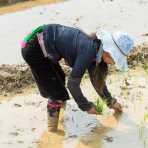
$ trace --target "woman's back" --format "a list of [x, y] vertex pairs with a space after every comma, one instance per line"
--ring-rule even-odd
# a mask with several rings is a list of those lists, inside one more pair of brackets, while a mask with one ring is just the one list
[[[65, 26], [56, 24], [51, 24], [46, 27], [45, 32], [47, 32], [46, 35], [45, 34], [43, 35], [48, 37], [45, 40], [45, 45], [50, 45], [46, 43], [46, 42], [52, 42], [50, 43], [54, 44], [54, 48], [52, 50], [56, 52], [63, 58], [67, 61], [70, 66], [73, 66], [78, 55], [81, 54], [85, 55], [90, 54], [88, 56], [91, 54], [93, 54], [95, 58], [95, 56], [96, 52], [93, 46], [93, 38], [91, 38], [80, 30], [76, 28], [70, 27]], [[47, 46], [47, 50], [51, 50], [51, 44], [48, 48]], [[53, 40], [51, 41], [51, 37]], [[47, 35], [48, 32], [49, 35]]]

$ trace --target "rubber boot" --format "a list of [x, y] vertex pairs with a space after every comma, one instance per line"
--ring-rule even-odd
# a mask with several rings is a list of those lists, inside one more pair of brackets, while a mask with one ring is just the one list
[[60, 103], [56, 102], [48, 102], [47, 108], [48, 120], [48, 131], [51, 132], [56, 132], [58, 128], [59, 116], [61, 105]]

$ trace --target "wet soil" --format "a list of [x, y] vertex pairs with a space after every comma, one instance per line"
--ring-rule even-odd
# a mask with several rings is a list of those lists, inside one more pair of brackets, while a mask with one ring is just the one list
[[[46, 132], [42, 135], [39, 146], [38, 148], [49, 148], [54, 145], [58, 147], [60, 144], [60, 147], [67, 148], [69, 147], [76, 148], [124, 148], [125, 147], [130, 148], [132, 144], [135, 148], [147, 148], [148, 127], [147, 125], [148, 119], [146, 116], [148, 112], [147, 107], [148, 109], [148, 102], [147, 97], [148, 85], [147, 87], [148, 79], [148, 75], [143, 68], [139, 67], [134, 68], [136, 69], [132, 69], [127, 73], [122, 74], [117, 72], [112, 73], [108, 78], [107, 82], [110, 90], [112, 92], [113, 96], [117, 98], [119, 102], [121, 102], [123, 106], [123, 114], [113, 115], [113, 114], [101, 116], [97, 116], [98, 125], [95, 129], [90, 126], [95, 121], [90, 118], [89, 123], [83, 121], [88, 119], [87, 115], [85, 114], [82, 115], [81, 111], [75, 112], [69, 109], [73, 107], [74, 103], [72, 102], [70, 108], [66, 110], [67, 111], [65, 123], [65, 129], [61, 131], [65, 131], [65, 136], [61, 135], [60, 131], [56, 134]], [[82, 85], [83, 93], [89, 98], [96, 98], [97, 96], [95, 92], [91, 87], [89, 80], [85, 80]], [[86, 134], [86, 131], [89, 126], [92, 131]], [[75, 122], [71, 121], [72, 117]], [[81, 126], [82, 121], [84, 127]], [[80, 132], [77, 133], [76, 134], [75, 130]], [[84, 133], [84, 135], [80, 134]]]

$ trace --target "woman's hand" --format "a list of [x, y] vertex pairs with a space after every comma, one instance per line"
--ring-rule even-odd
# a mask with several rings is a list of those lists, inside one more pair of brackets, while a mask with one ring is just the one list
[[116, 103], [115, 102], [111, 108], [114, 109], [115, 112], [118, 113], [122, 112], [123, 111], [122, 108], [121, 104], [117, 102]]
[[86, 112], [89, 114], [99, 114], [96, 110], [95, 106], [93, 106]]

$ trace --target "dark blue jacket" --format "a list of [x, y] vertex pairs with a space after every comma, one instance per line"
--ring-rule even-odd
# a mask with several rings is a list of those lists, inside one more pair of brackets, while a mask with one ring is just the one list
[[[88, 70], [90, 74], [91, 73], [91, 69], [96, 57], [96, 49], [98, 45], [99, 47], [98, 42], [97, 42], [92, 38], [91, 38], [84, 33], [80, 30], [76, 28], [70, 27], [65, 26], [57, 24], [52, 24], [48, 25], [44, 25], [43, 32], [44, 42], [47, 52], [50, 56], [50, 57], [54, 62], [58, 62], [61, 58], [64, 58], [65, 60], [72, 69], [72, 70], [69, 77], [67, 86], [72, 95], [80, 108], [84, 111], [89, 109], [92, 105], [92, 103], [87, 100], [83, 95], [81, 90], [80, 87], [80, 83], [83, 76], [86, 70]], [[110, 105], [110, 103], [113, 99], [108, 91], [107, 87], [105, 85], [102, 93], [98, 92], [102, 97], [104, 96], [108, 101]]]

